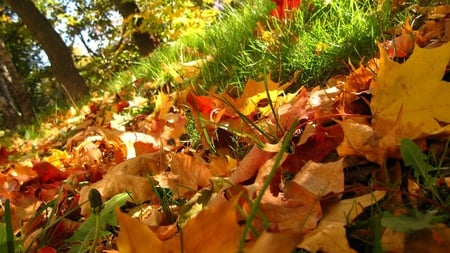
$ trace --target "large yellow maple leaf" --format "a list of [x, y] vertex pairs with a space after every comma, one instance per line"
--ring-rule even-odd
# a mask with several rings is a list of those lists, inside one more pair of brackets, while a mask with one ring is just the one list
[[373, 116], [373, 127], [376, 133], [380, 136], [387, 134], [399, 118], [397, 133], [402, 138], [408, 138], [413, 139], [425, 137], [438, 134], [450, 134], [450, 84], [442, 80], [447, 65], [450, 59], [450, 43], [447, 43], [437, 48], [427, 49], [416, 46], [413, 53], [407, 61], [401, 64], [391, 61], [383, 47], [379, 44], [380, 52], [380, 61], [378, 74], [376, 79], [371, 88], [373, 96], [371, 102], [371, 108]]
[[117, 243], [120, 253], [142, 253], [147, 252], [170, 253], [176, 252], [195, 253], [207, 253], [212, 252], [223, 253], [234, 252], [238, 248], [240, 237], [242, 230], [237, 220], [236, 211], [239, 195], [230, 200], [227, 200], [205, 208], [196, 216], [188, 221], [182, 229], [182, 232], [167, 240], [161, 241], [154, 232], [147, 227], [144, 223], [125, 214], [116, 209], [117, 216], [120, 227], [120, 231], [117, 239]]

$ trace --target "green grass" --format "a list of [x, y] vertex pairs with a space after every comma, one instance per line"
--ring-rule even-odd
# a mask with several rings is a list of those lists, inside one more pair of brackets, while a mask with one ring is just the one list
[[[398, 20], [404, 20], [406, 11], [391, 13], [387, 4], [377, 12], [377, 2], [366, 0], [319, 1], [315, 0], [301, 6], [300, 10], [290, 11], [290, 19], [278, 20], [268, 15], [274, 4], [266, 0], [250, 0], [245, 4], [240, 4], [221, 13], [217, 22], [206, 29], [203, 34], [190, 34], [171, 44], [160, 48], [150, 56], [141, 60], [131, 69], [118, 75], [115, 83], [118, 87], [130, 83], [135, 79], [154, 82], [156, 86], [171, 83], [172, 77], [165, 68], [174, 64], [212, 56], [213, 60], [207, 63], [201, 70], [200, 76], [195, 79], [185, 79], [183, 86], [193, 85], [198, 88], [207, 90], [217, 86], [221, 92], [237, 86], [241, 90], [248, 78], [256, 78], [265, 72], [269, 72], [275, 80], [290, 80], [299, 71], [299, 78], [294, 88], [304, 85], [310, 86], [323, 85], [330, 76], [348, 72], [348, 61], [357, 66], [361, 59], [369, 59], [376, 55], [377, 49], [375, 42], [382, 39], [385, 30]], [[257, 24], [264, 29], [257, 29]]]

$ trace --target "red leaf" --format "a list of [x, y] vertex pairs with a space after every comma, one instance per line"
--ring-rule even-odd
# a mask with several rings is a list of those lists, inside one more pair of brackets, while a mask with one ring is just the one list
[[68, 175], [67, 173], [61, 171], [50, 163], [46, 162], [34, 161], [33, 163], [33, 167], [32, 169], [38, 174], [38, 178], [41, 183], [49, 183], [66, 179]]
[[12, 150], [14, 151], [8, 151], [6, 147], [1, 146], [0, 149], [0, 164], [7, 164], [9, 161], [9, 156], [16, 153], [16, 151]]
[[118, 102], [114, 105], [115, 107], [115, 111], [119, 113], [123, 111], [124, 109], [129, 107], [130, 106], [129, 102], [125, 100], [122, 100]]
[[134, 148], [136, 153], [136, 156], [147, 153], [152, 153], [157, 151], [161, 148], [157, 146], [155, 146], [151, 143], [148, 143], [140, 141], [136, 141], [134, 144]]
[[329, 154], [336, 149], [338, 145], [342, 142], [343, 138], [343, 133], [342, 128], [338, 125], [334, 125], [329, 127], [322, 127], [320, 126], [316, 127], [316, 133], [309, 138], [304, 144], [297, 147], [295, 151], [294, 155], [289, 156], [283, 164], [283, 168], [295, 174], [300, 169], [305, 165], [307, 161], [311, 160], [314, 162], [320, 162]]
[[301, 0], [272, 0], [277, 6], [277, 8], [271, 11], [271, 15], [277, 18], [282, 19], [286, 18], [286, 10], [292, 10], [298, 8], [301, 4]]
[[52, 248], [54, 247], [45, 246], [47, 247], [43, 247], [38, 250], [38, 253], [55, 253], [57, 252], [56, 249]]
[[194, 94], [191, 91], [186, 97], [187, 102], [195, 109], [193, 110], [197, 110], [200, 112], [208, 115], [214, 110], [216, 106], [213, 98], [206, 96], [198, 96]]

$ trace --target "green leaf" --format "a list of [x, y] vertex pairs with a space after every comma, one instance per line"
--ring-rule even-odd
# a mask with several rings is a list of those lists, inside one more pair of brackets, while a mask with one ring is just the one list
[[0, 252], [8, 252], [6, 231], [6, 225], [5, 225], [2, 223], [0, 223]]
[[[4, 223], [0, 223], [0, 252], [8, 252], [7, 237], [7, 228], [5, 224]], [[23, 252], [23, 246], [22, 246], [20, 241], [16, 240], [14, 240], [14, 248], [15, 252]]]
[[405, 233], [409, 233], [423, 229], [432, 227], [434, 223], [443, 219], [443, 216], [435, 216], [435, 212], [430, 212], [423, 214], [424, 213], [419, 213], [414, 216], [396, 216], [389, 212], [385, 211], [381, 220], [381, 225], [386, 228], [390, 228], [396, 231]]
[[[68, 243], [72, 243], [70, 253], [80, 253], [88, 251], [90, 242], [94, 239], [95, 223], [95, 216], [91, 214], [75, 233], [72, 237], [67, 240]], [[100, 236], [103, 237], [110, 234], [110, 232], [103, 229], [107, 223], [108, 224], [113, 226], [117, 225], [117, 219], [114, 210], [117, 206], [121, 206], [125, 204], [129, 198], [129, 194], [125, 193], [120, 194], [116, 195], [106, 202], [103, 208], [100, 213], [100, 227], [102, 228], [100, 231]]]
[[432, 188], [434, 187], [435, 179], [428, 173], [431, 171], [436, 169], [428, 163], [428, 158], [413, 141], [406, 139], [402, 139], [400, 147], [401, 154], [403, 159], [406, 166], [411, 166], [414, 170], [414, 175], [420, 184], [420, 180], [424, 180], [425, 186]]

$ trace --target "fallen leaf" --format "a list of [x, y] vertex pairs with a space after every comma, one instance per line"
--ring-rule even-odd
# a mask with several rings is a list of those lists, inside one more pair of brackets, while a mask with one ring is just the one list
[[236, 196], [235, 198], [221, 204], [205, 208], [196, 216], [187, 222], [185, 226], [182, 229], [182, 236], [180, 233], [175, 237], [167, 241], [167, 247], [164, 249], [171, 249], [175, 252], [198, 253], [221, 252], [225, 253], [237, 251], [242, 230], [237, 221], [237, 202], [240, 196]]
[[147, 253], [150, 249], [154, 252], [163, 252], [162, 247], [162, 242], [145, 224], [134, 218], [132, 218], [118, 209], [116, 209], [116, 213], [118, 221], [120, 227], [120, 231], [117, 240], [117, 245], [120, 253]]
[[271, 11], [271, 15], [277, 18], [282, 19], [286, 18], [287, 10], [292, 10], [297, 8], [301, 5], [302, 1], [300, 0], [272, 0], [277, 6], [277, 8]]
[[159, 203], [159, 200], [153, 189], [155, 188], [152, 184], [151, 179], [148, 178], [130, 175], [122, 175], [106, 174], [102, 180], [98, 181], [92, 185], [83, 187], [80, 191], [80, 196], [79, 203], [81, 207], [81, 215], [88, 216], [90, 212], [90, 204], [88, 200], [89, 194], [90, 189], [97, 189], [102, 196], [102, 200], [105, 201], [111, 198], [111, 197], [120, 193], [128, 192], [132, 195], [132, 199], [138, 203], [141, 203], [147, 201], [151, 201], [154, 203]]
[[433, 228], [420, 230], [410, 234], [406, 235], [404, 247], [404, 252], [415, 253], [429, 252], [438, 253], [443, 253], [448, 252], [450, 245], [450, 229], [444, 225], [439, 225]]
[[35, 161], [34, 160], [32, 169], [38, 174], [38, 178], [40, 182], [45, 183], [49, 183], [63, 180], [67, 178], [68, 174], [60, 170], [48, 162]]
[[6, 147], [2, 146], [0, 146], [0, 165], [5, 164], [7, 164], [9, 161], [9, 156], [17, 153], [18, 152], [14, 150], [12, 151], [8, 151], [8, 149]]
[[234, 168], [235, 168], [237, 163], [236, 159], [233, 158], [229, 156], [224, 156], [226, 157], [214, 157], [211, 159], [210, 166], [210, 170], [213, 175], [214, 176], [218, 177], [222, 177], [229, 176]]
[[[298, 172], [308, 161], [320, 162], [336, 149], [343, 139], [344, 135], [342, 128], [338, 125], [331, 125], [333, 126], [325, 127], [318, 126], [314, 127], [313, 133], [306, 132], [307, 135], [310, 135], [304, 144], [295, 147], [295, 151], [294, 155], [288, 157], [283, 166], [284, 169], [294, 174]], [[307, 126], [306, 130], [311, 131]]]
[[207, 164], [200, 157], [196, 156], [192, 156], [185, 154], [179, 153], [172, 154], [170, 163], [171, 171], [176, 177], [172, 180], [173, 190], [181, 196], [189, 192], [194, 193], [200, 188], [206, 187], [210, 184], [209, 180], [212, 176], [211, 172]]
[[280, 253], [292, 253], [296, 246], [302, 239], [302, 234], [297, 232], [290, 232], [272, 233], [265, 231], [260, 236], [255, 243], [248, 252], [251, 253], [271, 253], [275, 252]]
[[450, 43], [447, 43], [437, 48], [426, 49], [416, 46], [412, 54], [407, 61], [401, 64], [390, 60], [385, 50], [379, 44], [380, 54], [380, 61], [378, 74], [371, 88], [373, 96], [371, 102], [371, 108], [373, 115], [373, 127], [376, 133], [380, 136], [385, 136], [393, 126], [399, 115], [401, 119], [398, 128], [398, 135], [402, 138], [414, 139], [431, 135], [450, 133], [450, 113], [450, 100], [447, 98], [450, 93], [450, 85], [446, 82], [442, 80], [447, 65], [450, 59]]
[[335, 162], [325, 163], [316, 163], [312, 161], [307, 162], [299, 172], [295, 176], [292, 182], [302, 186], [309, 191], [317, 196], [324, 196], [330, 193], [336, 193], [334, 194], [342, 193], [344, 189], [344, 185], [343, 158]]
[[319, 252], [338, 253], [345, 252], [352, 253], [357, 251], [350, 248], [346, 236], [345, 226], [348, 222], [352, 222], [357, 216], [363, 212], [365, 208], [376, 203], [384, 197], [386, 193], [385, 191], [374, 191], [374, 192], [351, 199], [342, 200], [336, 203], [324, 205], [324, 215], [316, 229], [305, 236], [303, 241], [297, 246], [300, 248], [305, 249], [310, 252]]
[[236, 168], [231, 175], [230, 180], [233, 184], [238, 184], [247, 180], [254, 176], [257, 172], [260, 167], [269, 159], [275, 156], [276, 152], [267, 152], [262, 150], [255, 144], [248, 153], [238, 164]]
[[381, 239], [381, 245], [384, 252], [390, 252], [397, 253], [405, 252], [404, 250], [405, 234], [394, 230], [389, 228], [385, 228], [383, 231]]
[[121, 228], [117, 243], [120, 253], [135, 253], [146, 252], [150, 249], [155, 252], [167, 253], [172, 252], [200, 253], [219, 252], [227, 253], [236, 251], [239, 244], [241, 229], [237, 222], [236, 215], [237, 196], [230, 201], [220, 203], [220, 204], [205, 208], [195, 217], [189, 220], [179, 233], [174, 237], [166, 241], [162, 241], [143, 223], [124, 214], [117, 210], [119, 224]]
[[[267, 188], [263, 195], [259, 208], [269, 224], [269, 232], [276, 232], [290, 231], [294, 232], [307, 231], [313, 229], [322, 215], [322, 213], [318, 196], [308, 190], [301, 185], [294, 183], [287, 186], [286, 193], [279, 188], [280, 184], [279, 180], [274, 177], [271, 183], [271, 187]], [[264, 162], [261, 166], [256, 177], [253, 187], [256, 188], [256, 194], [259, 194], [260, 190], [267, 179], [273, 167], [276, 157], [272, 157]], [[254, 227], [261, 232], [265, 229], [263, 220], [258, 217], [254, 219]], [[282, 162], [287, 158], [285, 154], [281, 161]]]
[[38, 250], [37, 253], [55, 253], [57, 252], [55, 248], [47, 246], [45, 247], [43, 247]]
[[[258, 81], [251, 79], [248, 80], [240, 97], [234, 101], [234, 106], [242, 113], [246, 116], [248, 116], [256, 112], [256, 110], [260, 101], [265, 99], [269, 99], [268, 93], [270, 97], [270, 101], [276, 101], [278, 97], [289, 84], [280, 86], [280, 83], [275, 82], [271, 80], [270, 75], [268, 75], [264, 78], [267, 80]], [[266, 87], [265, 82], [267, 82], [267, 90]]]
[[370, 125], [358, 122], [358, 120], [352, 119], [347, 119], [343, 121], [337, 121], [342, 128], [344, 135], [344, 139], [341, 144], [337, 148], [337, 152], [341, 157], [355, 155], [366, 157], [367, 160], [378, 163], [380, 165], [384, 165], [387, 158], [390, 157], [400, 157], [400, 152], [399, 148], [400, 140], [400, 136], [398, 128], [398, 118], [389, 131], [383, 136], [378, 135]]
[[386, 50], [388, 56], [392, 59], [396, 57], [403, 58], [407, 57], [410, 55], [414, 48], [415, 44], [415, 39], [414, 35], [413, 30], [408, 23], [402, 29], [402, 31], [400, 35], [395, 37], [393, 40], [384, 41], [383, 46]]

